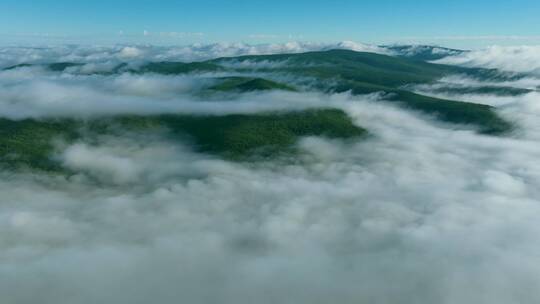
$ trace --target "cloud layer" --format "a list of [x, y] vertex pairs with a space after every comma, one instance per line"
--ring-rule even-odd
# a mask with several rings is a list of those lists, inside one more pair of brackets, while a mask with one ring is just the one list
[[182, 61], [186, 62], [206, 60], [221, 57], [268, 54], [293, 53], [333, 49], [337, 48], [380, 53], [391, 53], [387, 50], [378, 46], [348, 41], [333, 44], [327, 43], [291, 42], [280, 44], [262, 44], [254, 45], [242, 43], [231, 43], [197, 44], [186, 46], [158, 46], [146, 45], [91, 46], [77, 45], [42, 47], [0, 47], [0, 69], [17, 64], [30, 63], [70, 62], [89, 63], [97, 63], [135, 61]]
[[[124, 114], [200, 113], [209, 114], [251, 113], [263, 111], [297, 109], [326, 106], [345, 101], [352, 97], [347, 94], [338, 94], [330, 96], [318, 93], [270, 92], [256, 92], [233, 96], [228, 94], [200, 95], [200, 90], [215, 83], [214, 77], [225, 76], [230, 74], [205, 74], [178, 76], [169, 76], [149, 74], [137, 75], [128, 73], [110, 76], [73, 74], [48, 72], [38, 67], [27, 67], [0, 72], [0, 84], [3, 88], [0, 92], [0, 117], [15, 119], [53, 117], [91, 117]], [[278, 79], [286, 77], [277, 75]]]
[[506, 71], [531, 73], [536, 75], [540, 75], [540, 46], [505, 46], [494, 46], [464, 53], [453, 56], [449, 56], [435, 62], [437, 63], [492, 68], [500, 69]]
[[[221, 114], [330, 105], [343, 109], [360, 125], [367, 128], [373, 136], [364, 141], [350, 142], [319, 138], [303, 138], [297, 145], [303, 152], [296, 160], [284, 159], [254, 163], [232, 162], [195, 152], [188, 146], [159, 137], [128, 133], [59, 147], [54, 157], [76, 174], [63, 176], [32, 172], [0, 171], [0, 298], [2, 303], [202, 303], [491, 303], [539, 303], [540, 245], [540, 162], [540, 95], [536, 92], [516, 97], [460, 96], [474, 101], [501, 105], [500, 113], [519, 125], [514, 134], [504, 137], [492, 137], [449, 126], [378, 100], [376, 96], [361, 96], [274, 92], [262, 94], [243, 94], [228, 99], [206, 100], [195, 93], [201, 85], [202, 75], [180, 76], [135, 75], [92, 76], [51, 73], [35, 67], [0, 72], [0, 116], [12, 118], [170, 112]], [[461, 78], [450, 81], [473, 86], [472, 80]], [[124, 55], [137, 55], [135, 50], [127, 50]]]

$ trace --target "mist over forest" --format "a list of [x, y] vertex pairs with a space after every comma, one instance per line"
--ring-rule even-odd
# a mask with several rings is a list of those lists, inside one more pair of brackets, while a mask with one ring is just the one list
[[470, 51], [423, 45], [375, 45], [346, 42], [336, 44], [293, 42], [282, 44], [217, 43], [186, 46], [154, 46], [148, 45], [19, 47], [0, 47], [0, 303], [10, 303], [389, 303], [539, 303], [540, 243], [540, 48], [495, 46]]

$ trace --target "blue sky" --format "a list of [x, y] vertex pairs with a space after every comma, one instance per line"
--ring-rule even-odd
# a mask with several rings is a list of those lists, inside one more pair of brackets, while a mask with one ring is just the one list
[[0, 37], [4, 42], [23, 43], [58, 42], [183, 44], [221, 42], [275, 43], [293, 40], [327, 42], [350, 40], [377, 44], [399, 42], [430, 43], [459, 47], [473, 47], [490, 44], [540, 44], [540, 1], [536, 0], [475, 0], [432, 1], [422, 0], [389, 0], [367, 1], [330, 0], [246, 1], [240, 0], [230, 1], [200, 0], [196, 1], [100, 0], [85, 1], [69, 0], [0, 0]]

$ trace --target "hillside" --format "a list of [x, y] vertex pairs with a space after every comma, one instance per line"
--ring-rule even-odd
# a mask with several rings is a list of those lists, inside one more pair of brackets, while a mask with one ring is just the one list
[[[380, 92], [387, 93], [385, 99], [411, 110], [419, 111], [446, 122], [476, 126], [480, 133], [499, 134], [511, 130], [512, 126], [497, 115], [494, 107], [478, 104], [425, 96], [415, 90], [413, 86], [433, 83], [445, 76], [462, 75], [481, 80], [510, 80], [519, 79], [520, 75], [504, 73], [496, 70], [463, 67], [435, 64], [423, 61], [419, 57], [393, 56], [346, 50], [321, 51], [292, 54], [257, 55], [219, 58], [207, 61], [186, 63], [166, 61], [160, 62], [152, 62], [137, 66], [130, 66], [125, 63], [120, 63], [109, 73], [121, 73], [178, 75], [195, 73], [215, 80], [217, 83], [207, 88], [211, 91], [232, 92], [240, 93], [244, 92], [276, 90], [295, 91], [347, 92], [358, 95]], [[483, 86], [475, 88], [460, 89], [444, 88], [438, 90], [452, 93], [492, 93], [508, 96], [527, 94], [530, 90], [508, 87]], [[80, 63], [59, 62], [46, 65], [52, 71], [61, 71], [78, 66]], [[421, 57], [434, 52], [433, 48], [420, 48], [417, 52]], [[395, 47], [397, 51], [404, 53], [411, 51], [404, 47]], [[280, 83], [279, 78], [293, 79], [287, 83]], [[214, 77], [216, 73], [233, 76]], [[6, 69], [29, 66], [24, 64]], [[442, 51], [451, 52], [457, 51], [448, 49]]]
[[293, 91], [297, 90], [293, 87], [285, 84], [270, 80], [261, 78], [245, 77], [223, 77], [218, 79], [220, 83], [209, 88], [211, 90], [221, 91], [228, 92], [246, 92], [259, 91], [276, 90]]
[[195, 150], [237, 160], [246, 160], [251, 158], [272, 157], [288, 152], [294, 152], [294, 143], [302, 136], [321, 136], [344, 139], [362, 136], [367, 134], [366, 130], [353, 124], [348, 116], [342, 110], [328, 109], [315, 109], [302, 111], [212, 116], [168, 114], [164, 115], [128, 116], [119, 116], [86, 120], [66, 119], [34, 119], [18, 120], [0, 119], [0, 167], [35, 168], [48, 171], [61, 171], [61, 164], [54, 160], [55, 145], [60, 142], [69, 144], [78, 141], [91, 141], [98, 136], [122, 136], [127, 133], [152, 133], [158, 137], [162, 136], [174, 143], [191, 144]]

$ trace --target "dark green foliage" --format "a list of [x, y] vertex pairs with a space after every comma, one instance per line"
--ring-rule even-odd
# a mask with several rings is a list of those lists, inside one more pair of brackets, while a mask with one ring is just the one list
[[333, 138], [348, 138], [363, 135], [365, 130], [352, 124], [351, 120], [343, 111], [335, 109], [318, 109], [293, 112], [283, 112], [252, 114], [239, 114], [219, 116], [171, 115], [149, 116], [136, 116], [116, 118], [115, 123], [120, 124], [124, 129], [133, 130], [166, 129], [173, 137], [181, 140], [187, 138], [192, 140], [198, 150], [236, 158], [246, 156], [255, 152], [260, 152], [264, 154], [272, 154], [288, 149], [300, 136], [325, 136]]
[[[83, 63], [69, 62], [56, 62], [58, 63], [44, 64], [20, 64], [8, 67], [2, 70], [10, 70], [25, 67], [41, 66], [51, 71], [56, 72], [62, 72], [71, 67], [83, 66]], [[105, 73], [101, 72], [94, 73], [97, 74], [102, 74], [104, 75], [115, 74], [121, 71], [121, 70], [128, 65], [125, 63], [120, 63], [110, 72]]]
[[43, 66], [52, 71], [59, 72], [61, 72], [70, 67], [79, 66], [83, 65], [82, 63], [64, 62], [60, 62], [56, 63], [53, 63], [44, 65], [34, 64], [20, 64], [4, 68], [4, 70], [10, 70], [19, 68], [23, 67], [42, 66]]
[[216, 85], [209, 88], [209, 89], [213, 90], [229, 92], [230, 91], [242, 92], [246, 92], [266, 90], [275, 90], [296, 91], [296, 89], [288, 85], [265, 79], [261, 78], [243, 77], [226, 77], [219, 79], [222, 81]]
[[449, 87], [431, 88], [430, 91], [437, 93], [462, 94], [472, 94], [487, 95], [510, 96], [516, 96], [526, 94], [534, 91], [529, 89], [511, 87], [491, 86], [483, 86], [481, 87]]
[[33, 66], [32, 64], [22, 63], [23, 64], [19, 64], [11, 66], [4, 68], [3, 69], [4, 71], [16, 69], [18, 68], [29, 67]]
[[278, 65], [268, 70], [293, 74], [300, 76], [308, 76], [320, 79], [331, 79], [357, 81], [384, 86], [395, 87], [408, 84], [429, 82], [437, 79], [449, 73], [463, 70], [456, 67], [438, 65], [371, 53], [357, 52], [346, 50], [329, 50], [331, 51], [312, 52], [296, 54], [287, 54], [252, 56], [244, 56], [232, 58], [223, 58], [214, 60], [215, 63], [232, 63], [240, 61], [267, 62], [285, 62], [285, 64]]
[[73, 140], [78, 137], [76, 129], [79, 125], [75, 121], [66, 119], [58, 120], [50, 120], [44, 121], [40, 120], [28, 119], [15, 121], [6, 119], [0, 119], [0, 166], [5, 167], [22, 167], [37, 168], [49, 171], [53, 171], [58, 169], [58, 165], [50, 159], [54, 147], [53, 142], [54, 139], [69, 141]]
[[429, 114], [433, 114], [442, 121], [459, 124], [467, 124], [477, 126], [480, 132], [486, 134], [501, 134], [512, 130], [512, 125], [501, 118], [494, 112], [494, 108], [488, 105], [479, 104], [447, 100], [431, 97], [421, 95], [406, 91], [397, 91], [389, 100], [403, 103], [407, 107]]
[[511, 124], [499, 117], [495, 111], [495, 108], [487, 105], [443, 99], [421, 95], [405, 90], [379, 87], [368, 84], [356, 82], [341, 82], [343, 83], [335, 88], [337, 92], [349, 91], [353, 94], [365, 94], [380, 91], [388, 93], [385, 100], [397, 102], [408, 108], [432, 115], [443, 121], [452, 123], [472, 125], [477, 127], [481, 133], [490, 134], [501, 134], [510, 131], [512, 128]]
[[[391, 101], [399, 101], [406, 107], [429, 114], [434, 114], [440, 119], [447, 122], [469, 124], [478, 126], [482, 132], [493, 134], [510, 130], [510, 125], [496, 115], [493, 108], [478, 104], [433, 98], [407, 91], [405, 87], [413, 84], [430, 83], [434, 82], [442, 77], [454, 74], [461, 74], [477, 78], [495, 80], [508, 80], [518, 76], [511, 74], [505, 74], [495, 70], [462, 68], [461, 67], [433, 64], [421, 61], [370, 53], [357, 52], [345, 50], [332, 50], [321, 52], [313, 52], [297, 54], [285, 54], [258, 56], [249, 56], [215, 59], [216, 63], [241, 61], [248, 60], [254, 62], [287, 62], [268, 70], [267, 72], [278, 72], [296, 75], [302, 77], [312, 77], [318, 79], [320, 83], [316, 88], [331, 92], [340, 92], [349, 91], [353, 94], [366, 94], [378, 92], [390, 93]], [[517, 88], [514, 93], [521, 91]]]
[[53, 63], [48, 65], [48, 68], [52, 71], [61, 72], [70, 67], [79, 66], [84, 65], [80, 63], [64, 62], [60, 62], [58, 63]]
[[[514, 80], [524, 76], [519, 74], [502, 72], [495, 69], [469, 68], [431, 63], [400, 57], [396, 57], [379, 54], [346, 50], [331, 50], [294, 54], [258, 55], [216, 59], [208, 62], [220, 64], [227, 63], [232, 65], [236, 62], [248, 61], [253, 62], [268, 62], [281, 63], [274, 67], [258, 69], [258, 71], [281, 72], [302, 76], [309, 76], [321, 79], [330, 79], [361, 82], [393, 88], [397, 88], [406, 85], [432, 82], [449, 75], [460, 74], [486, 80]], [[249, 70], [249, 68], [237, 68], [236, 71]]]
[[241, 160], [251, 157], [272, 156], [289, 151], [298, 138], [304, 136], [325, 136], [333, 138], [350, 138], [366, 134], [365, 130], [354, 125], [344, 111], [333, 109], [316, 109], [295, 112], [210, 116], [178, 115], [173, 114], [150, 116], [122, 116], [85, 121], [77, 121], [69, 119], [37, 120], [29, 119], [17, 121], [5, 119], [0, 119], [0, 165], [19, 168], [26, 167], [50, 171], [60, 171], [60, 165], [51, 158], [53, 152], [55, 138], [69, 143], [79, 139], [87, 141], [98, 135], [116, 135], [121, 136], [126, 133], [153, 132], [166, 135], [172, 141], [192, 142], [197, 151], [217, 154], [229, 158]]
[[215, 72], [224, 69], [218, 65], [214, 64], [210, 62], [195, 62], [191, 63], [173, 62], [152, 62], [144, 65], [139, 69], [132, 72], [146, 73], [147, 72], [170, 75], [173, 74], [182, 74], [196, 72]]

